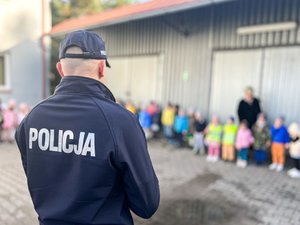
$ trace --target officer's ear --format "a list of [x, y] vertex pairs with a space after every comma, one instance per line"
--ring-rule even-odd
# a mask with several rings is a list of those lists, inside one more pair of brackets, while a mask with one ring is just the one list
[[102, 79], [104, 77], [105, 71], [105, 67], [106, 63], [105, 65], [105, 60], [100, 60], [99, 63], [99, 79]]
[[64, 75], [61, 64], [62, 63], [58, 62], [57, 61], [56, 68], [61, 77], [64, 77]]

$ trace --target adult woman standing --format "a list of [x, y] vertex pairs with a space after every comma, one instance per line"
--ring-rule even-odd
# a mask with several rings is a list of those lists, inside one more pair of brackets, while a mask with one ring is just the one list
[[249, 128], [251, 128], [255, 123], [257, 119], [258, 114], [262, 112], [261, 111], [260, 104], [258, 99], [254, 97], [254, 92], [252, 87], [247, 87], [245, 90], [244, 95], [244, 99], [241, 100], [238, 106], [238, 114], [239, 120], [240, 122], [244, 120], [246, 120], [248, 123]]

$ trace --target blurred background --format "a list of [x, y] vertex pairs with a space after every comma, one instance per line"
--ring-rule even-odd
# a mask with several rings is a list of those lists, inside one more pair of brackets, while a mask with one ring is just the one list
[[[58, 60], [58, 52], [59, 44], [66, 34], [74, 30], [85, 29], [96, 32], [104, 39], [111, 69], [107, 69], [104, 81], [121, 104], [134, 113], [147, 111], [152, 120], [149, 125], [144, 125], [155, 167], [160, 179], [163, 196], [160, 210], [151, 220], [146, 221], [135, 218], [138, 224], [300, 224], [300, 208], [299, 181], [287, 177], [284, 173], [279, 174], [271, 173], [267, 168], [252, 166], [242, 171], [227, 163], [208, 164], [203, 157], [195, 157], [191, 151], [178, 151], [167, 140], [155, 139], [163, 135], [161, 115], [165, 106], [170, 102], [178, 115], [180, 107], [189, 116], [197, 111], [207, 120], [216, 114], [221, 122], [225, 123], [229, 116], [238, 118], [238, 106], [246, 87], [251, 87], [253, 97], [259, 99], [261, 108], [270, 124], [279, 116], [284, 117], [285, 123], [300, 122], [299, 114], [300, 110], [300, 0], [25, 0], [0, 0], [0, 95], [3, 110], [20, 105], [20, 121], [33, 106], [53, 93], [60, 79], [55, 67]], [[4, 172], [0, 174], [0, 224], [36, 224], [36, 218], [30, 202], [15, 146], [3, 142], [0, 146], [0, 170]], [[194, 147], [189, 142], [189, 137], [184, 134], [184, 150]]]
[[[85, 1], [51, 0], [31, 0], [25, 1], [1, 0], [1, 22], [0, 97], [3, 101], [13, 98], [19, 101], [26, 101], [32, 106], [53, 92], [60, 79], [55, 68], [58, 57], [58, 44], [67, 32], [79, 29], [87, 29], [97, 32], [104, 38], [112, 69], [107, 71], [106, 82], [117, 97], [126, 101], [131, 100], [138, 104], [152, 100], [156, 100], [164, 104], [170, 101], [184, 106], [197, 108], [205, 114], [218, 113], [223, 118], [233, 113], [246, 85], [252, 86], [256, 95], [261, 100], [264, 110], [272, 120], [278, 115], [284, 114], [288, 122], [296, 120], [300, 105], [296, 104], [300, 95], [298, 85], [298, 74], [300, 31], [298, 24], [299, 16], [299, 0], [243, 0], [239, 1], [211, 0], [178, 0], [136, 1], [124, 0], [115, 1], [95, 0]], [[30, 86], [34, 83], [35, 88], [22, 89], [21, 86]]]

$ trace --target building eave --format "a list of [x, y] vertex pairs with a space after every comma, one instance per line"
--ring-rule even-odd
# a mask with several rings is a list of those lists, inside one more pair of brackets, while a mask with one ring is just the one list
[[[236, 1], [234, 0], [193, 0], [195, 1], [186, 2], [181, 4], [177, 4], [169, 6], [167, 6], [157, 9], [143, 11], [131, 14], [125, 16], [121, 16], [113, 19], [101, 22], [96, 22], [80, 26], [72, 26], [68, 27], [67, 25], [68, 21], [63, 22], [61, 23], [65, 23], [66, 28], [64, 29], [54, 29], [58, 26], [54, 26], [50, 33], [46, 34], [51, 36], [56, 37], [64, 35], [65, 33], [80, 29], [93, 29], [110, 26], [138, 20], [155, 17], [183, 11], [206, 6], [221, 3], [221, 2]], [[78, 18], [78, 20], [86, 19], [87, 17]], [[109, 12], [103, 12], [106, 13], [111, 13]], [[74, 19], [72, 21], [74, 24]]]

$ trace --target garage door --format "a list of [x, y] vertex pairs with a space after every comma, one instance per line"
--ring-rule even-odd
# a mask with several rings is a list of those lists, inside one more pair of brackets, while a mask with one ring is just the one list
[[300, 47], [294, 47], [271, 48], [265, 50], [265, 60], [263, 74], [262, 91], [263, 107], [268, 114], [271, 120], [278, 116], [283, 115], [287, 118], [287, 122], [296, 121], [300, 121], [300, 51]]
[[161, 101], [161, 82], [158, 81], [161, 79], [161, 72], [162, 70], [160, 61], [160, 57], [157, 55], [148, 55], [146, 56], [124, 57], [118, 57], [110, 58], [111, 69], [107, 69], [106, 74], [105, 82], [107, 86], [111, 89], [116, 98], [119, 98], [123, 100], [132, 100], [137, 104], [154, 100]]
[[246, 86], [252, 86], [257, 93], [260, 88], [259, 86], [260, 84], [261, 64], [262, 60], [262, 50], [242, 50], [240, 51], [228, 51], [216, 52], [214, 53], [212, 85], [211, 90], [210, 113], [219, 115], [223, 121], [229, 116], [232, 115], [237, 116], [237, 107], [239, 102], [243, 96], [243, 92]]

